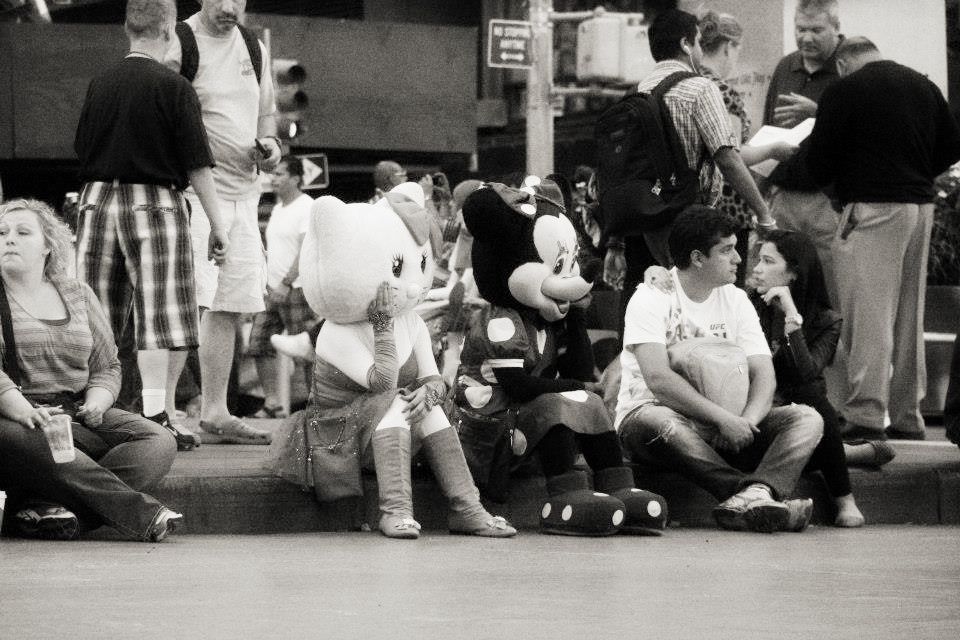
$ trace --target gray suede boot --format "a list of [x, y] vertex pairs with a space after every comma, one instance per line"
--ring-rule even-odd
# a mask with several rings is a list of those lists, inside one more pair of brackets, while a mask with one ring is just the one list
[[489, 537], [510, 537], [516, 535], [516, 530], [504, 518], [490, 515], [480, 503], [479, 495], [463, 453], [456, 431], [450, 426], [425, 437], [422, 441], [423, 450], [432, 471], [449, 503], [451, 512], [448, 519], [448, 525], [451, 533]]
[[391, 538], [414, 539], [418, 538], [420, 533], [420, 524], [413, 519], [411, 472], [411, 435], [409, 429], [397, 428], [377, 429], [372, 436], [373, 455], [378, 485], [380, 517], [379, 528], [384, 535]]

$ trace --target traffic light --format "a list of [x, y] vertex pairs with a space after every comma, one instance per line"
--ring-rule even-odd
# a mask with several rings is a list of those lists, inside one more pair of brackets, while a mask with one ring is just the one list
[[648, 29], [642, 14], [607, 12], [600, 6], [594, 12], [594, 16], [581, 22], [578, 27], [576, 75], [580, 82], [607, 82], [636, 84], [651, 71], [655, 63], [649, 48]]
[[277, 106], [277, 113], [276, 117], [278, 136], [281, 140], [289, 141], [294, 139], [304, 132], [304, 126], [302, 120], [303, 114], [310, 103], [306, 93], [302, 90], [302, 85], [307, 76], [305, 69], [296, 60], [286, 59], [273, 59], [272, 64]]

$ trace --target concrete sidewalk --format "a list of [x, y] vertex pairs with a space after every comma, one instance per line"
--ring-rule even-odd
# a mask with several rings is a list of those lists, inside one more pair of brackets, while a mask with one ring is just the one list
[[[248, 445], [220, 445], [208, 443], [193, 451], [179, 453], [169, 475], [154, 493], [163, 501], [186, 514], [186, 530], [191, 533], [265, 533], [351, 530], [376, 521], [376, 479], [371, 475], [364, 478], [365, 499], [355, 504], [319, 506], [311, 495], [265, 471], [262, 466], [268, 447]], [[880, 470], [851, 469], [853, 492], [869, 524], [960, 524], [960, 449], [944, 439], [942, 427], [929, 427], [927, 441], [892, 441], [898, 457]], [[709, 511], [716, 502], [704, 491], [675, 474], [637, 471], [638, 486], [663, 494], [669, 505], [671, 526], [692, 527], [714, 527]], [[546, 496], [542, 477], [514, 478], [510, 500], [504, 505], [488, 505], [492, 512], [503, 515], [520, 528], [536, 529], [540, 505]], [[446, 502], [429, 474], [418, 474], [413, 482], [416, 516], [426, 530], [445, 530]], [[815, 498], [815, 522], [831, 523], [830, 501], [817, 476], [802, 479], [798, 492]], [[280, 426], [280, 420], [251, 420], [257, 427], [272, 430]]]

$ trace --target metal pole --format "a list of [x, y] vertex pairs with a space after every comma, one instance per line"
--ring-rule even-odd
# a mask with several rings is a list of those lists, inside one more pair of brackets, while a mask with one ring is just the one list
[[526, 121], [527, 135], [527, 174], [545, 176], [553, 172], [554, 140], [554, 127], [553, 116], [550, 102], [553, 82], [553, 53], [552, 26], [549, 19], [552, 8], [552, 0], [529, 0], [529, 20], [533, 26], [533, 65], [528, 73]]

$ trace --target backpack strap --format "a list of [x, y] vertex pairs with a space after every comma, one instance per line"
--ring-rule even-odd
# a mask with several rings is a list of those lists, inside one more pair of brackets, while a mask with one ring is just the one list
[[661, 181], [668, 181], [676, 177], [678, 171], [687, 166], [685, 153], [674, 123], [664, 99], [665, 94], [674, 86], [684, 79], [695, 76], [692, 72], [680, 71], [671, 74], [659, 82], [649, 93], [650, 98], [654, 101], [656, 108], [651, 109], [653, 116], [662, 135], [659, 140], [651, 140], [656, 146], [655, 153], [651, 154]]
[[[194, 32], [187, 23], [181, 21], [176, 23], [175, 30], [180, 42], [182, 54], [180, 71], [181, 75], [191, 82], [195, 79], [199, 65], [199, 50]], [[261, 82], [263, 71], [263, 56], [256, 34], [242, 25], [237, 25], [243, 39], [256, 75], [258, 86]]]
[[[658, 162], [658, 169], [663, 177], [675, 176], [679, 172], [688, 170], [687, 158], [677, 129], [665, 101], [665, 94], [678, 83], [688, 78], [699, 77], [696, 73], [685, 71], [676, 71], [665, 78], [651, 90], [650, 94], [661, 107], [654, 113], [659, 120], [660, 128], [664, 135], [664, 162]], [[698, 177], [704, 163], [706, 154], [702, 154], [696, 170]], [[665, 171], [667, 158], [673, 166]]]
[[175, 32], [180, 42], [182, 54], [181, 59], [180, 74], [185, 78], [192, 83], [196, 76], [199, 64], [199, 51], [195, 35], [193, 31], [186, 22], [178, 21], [175, 26]]
[[22, 373], [20, 368], [18, 359], [9, 304], [2, 278], [0, 278], [0, 324], [2, 324], [2, 332], [4, 343], [3, 366], [3, 370], [18, 387], [22, 384]]
[[243, 26], [238, 24], [237, 26], [246, 45], [250, 59], [254, 69], [258, 85], [261, 83], [262, 73], [263, 58], [258, 39], [255, 33]]

